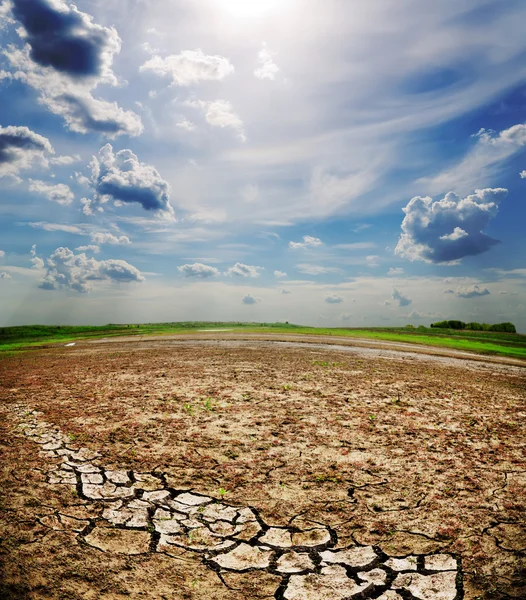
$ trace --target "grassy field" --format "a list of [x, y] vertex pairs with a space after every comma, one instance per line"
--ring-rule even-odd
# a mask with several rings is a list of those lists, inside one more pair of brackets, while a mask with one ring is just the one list
[[519, 334], [426, 328], [315, 328], [283, 323], [204, 322], [178, 322], [172, 323], [128, 324], [111, 324], [103, 326], [44, 326], [40, 325], [0, 328], [0, 352], [17, 351], [32, 347], [56, 343], [65, 343], [77, 340], [93, 339], [126, 335], [183, 334], [195, 333], [201, 330], [227, 328], [236, 332], [257, 333], [287, 333], [375, 339], [454, 349], [486, 354], [526, 359], [526, 336]]

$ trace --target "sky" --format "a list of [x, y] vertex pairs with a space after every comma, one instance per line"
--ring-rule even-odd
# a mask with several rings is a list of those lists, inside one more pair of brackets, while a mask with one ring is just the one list
[[346, 327], [424, 325], [443, 319], [485, 322], [511, 321], [526, 334], [526, 3], [521, 0], [102, 0], [0, 0], [0, 326], [28, 324], [92, 324], [199, 320], [286, 321], [305, 325]]

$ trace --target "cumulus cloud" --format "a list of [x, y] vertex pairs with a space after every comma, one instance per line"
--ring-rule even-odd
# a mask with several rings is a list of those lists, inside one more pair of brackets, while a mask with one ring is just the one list
[[94, 210], [103, 210], [102, 206], [111, 200], [126, 203], [138, 203], [147, 211], [159, 212], [173, 218], [173, 209], [169, 202], [169, 185], [152, 165], [141, 163], [138, 158], [132, 151], [127, 149], [114, 153], [111, 145], [107, 144], [99, 150], [98, 156], [94, 156], [90, 164], [91, 168], [91, 174], [89, 182], [95, 193], [93, 199], [83, 200], [84, 214], [93, 214]]
[[9, 273], [5, 272], [0, 272], [0, 279], [10, 279], [11, 277], [11, 275]]
[[44, 195], [49, 200], [57, 203], [61, 205], [70, 205], [73, 201], [75, 196], [69, 187], [65, 184], [49, 184], [43, 181], [29, 179], [29, 191], [35, 192]]
[[405, 272], [403, 268], [395, 268], [391, 267], [388, 272], [387, 275], [390, 276], [395, 276], [404, 274]]
[[131, 244], [130, 239], [126, 236], [116, 236], [110, 233], [104, 232], [97, 232], [91, 234], [91, 239], [94, 244], [99, 245], [105, 244], [114, 245], [127, 245]]
[[151, 58], [140, 67], [140, 71], [151, 71], [158, 75], [163, 76], [170, 75], [173, 85], [188, 86], [206, 80], [220, 80], [235, 71], [234, 67], [226, 57], [215, 55], [205, 55], [201, 49], [194, 50], [186, 50], [177, 55], [172, 55], [162, 58], [157, 55]]
[[253, 294], [247, 294], [241, 299], [242, 304], [249, 305], [253, 305], [262, 301], [258, 298], [251, 295]]
[[523, 170], [520, 174], [520, 176], [522, 179], [526, 178], [526, 170]]
[[338, 304], [343, 303], [344, 299], [343, 297], [336, 294], [328, 294], [330, 295], [326, 295], [324, 301], [329, 304]]
[[410, 305], [412, 302], [412, 300], [406, 296], [396, 288], [394, 288], [391, 295], [393, 299], [397, 302], [400, 307], [404, 307]]
[[260, 276], [260, 271], [264, 268], [257, 266], [252, 266], [237, 262], [234, 266], [229, 268], [225, 273], [225, 275], [232, 276], [236, 276], [250, 278], [256, 278]]
[[303, 242], [296, 242], [290, 241], [288, 246], [292, 249], [301, 249], [318, 247], [324, 244], [321, 239], [307, 235], [303, 237]]
[[258, 52], [258, 62], [260, 66], [254, 70], [254, 75], [259, 79], [265, 79], [274, 80], [277, 74], [280, 70], [277, 64], [274, 62], [273, 57], [274, 53], [270, 51], [264, 42], [262, 49]]
[[196, 263], [192, 264], [186, 264], [178, 267], [178, 271], [182, 273], [185, 277], [190, 278], [195, 278], [206, 279], [212, 277], [218, 276], [220, 273], [218, 269], [212, 266], [207, 265], [200, 263]]
[[465, 257], [481, 254], [500, 242], [481, 232], [497, 214], [499, 205], [508, 193], [504, 188], [488, 189], [476, 190], [474, 194], [462, 198], [450, 191], [442, 200], [434, 201], [429, 197], [413, 197], [404, 209], [406, 215], [402, 223], [402, 233], [394, 252], [413, 261], [420, 260], [431, 263], [446, 263], [460, 260]]
[[91, 283], [95, 281], [108, 281], [116, 283], [124, 283], [139, 282], [145, 280], [139, 270], [125, 261], [112, 259], [101, 261], [87, 257], [85, 253], [76, 254], [68, 248], [60, 247], [55, 250], [47, 260], [47, 273], [40, 283], [39, 287], [46, 290], [54, 290], [62, 288], [84, 293], [90, 292], [92, 288]]
[[0, 126], [0, 177], [8, 175], [16, 177], [20, 170], [29, 168], [34, 164], [44, 166], [48, 166], [47, 154], [53, 154], [54, 150], [48, 139], [32, 131], [26, 127], [12, 126], [4, 127]]
[[473, 285], [468, 287], [464, 287], [460, 286], [453, 292], [453, 290], [447, 290], [443, 293], [454, 293], [456, 297], [468, 299], [485, 296], [490, 294], [490, 292], [487, 288], [483, 288], [478, 285]]
[[279, 270], [275, 270], [274, 272], [274, 276], [277, 278], [283, 278], [287, 277], [287, 273]]
[[90, 16], [59, 0], [18, 0], [12, 10], [23, 25], [17, 31], [26, 45], [21, 49], [9, 44], [4, 53], [11, 67], [11, 72], [0, 72], [0, 79], [12, 79], [21, 81], [37, 90], [40, 102], [52, 112], [62, 117], [70, 130], [79, 133], [97, 132], [112, 138], [122, 134], [139, 135], [143, 130], [141, 119], [136, 113], [122, 109], [116, 102], [110, 102], [94, 97], [92, 91], [101, 83], [118, 86], [118, 81], [112, 71], [113, 56], [120, 51], [121, 42], [115, 29], [100, 26], [94, 23]]
[[237, 132], [237, 136], [240, 141], [245, 142], [246, 138], [243, 127], [243, 122], [239, 116], [235, 113], [232, 104], [225, 100], [220, 99], [213, 101], [190, 100], [185, 103], [188, 106], [203, 109], [206, 121], [212, 126], [222, 128], [232, 128]]
[[31, 259], [30, 257], [30, 262], [31, 262], [33, 266], [31, 267], [34, 269], [43, 269], [45, 264], [43, 259], [37, 256], [36, 248], [36, 244], [31, 247], [30, 253]]
[[76, 248], [75, 249], [76, 251], [81, 252], [86, 252], [99, 253], [101, 248], [97, 245], [88, 244], [90, 245], [83, 245]]

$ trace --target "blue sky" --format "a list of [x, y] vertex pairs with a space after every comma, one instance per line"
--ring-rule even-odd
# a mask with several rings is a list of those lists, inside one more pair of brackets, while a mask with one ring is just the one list
[[526, 333], [526, 36], [526, 5], [523, 1], [447, 0], [344, 0], [78, 0], [4, 0], [0, 11], [0, 324], [141, 322], [191, 319], [281, 321], [327, 326], [418, 325], [445, 318], [494, 322], [511, 321]]

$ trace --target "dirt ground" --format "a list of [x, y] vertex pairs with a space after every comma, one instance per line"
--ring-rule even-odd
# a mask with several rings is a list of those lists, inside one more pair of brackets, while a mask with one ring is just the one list
[[525, 457], [526, 367], [455, 358], [419, 355], [381, 348], [371, 349], [309, 344], [278, 344], [262, 340], [238, 341], [231, 338], [223, 341], [117, 340], [41, 349], [0, 358], [0, 598], [116, 599], [123, 598], [234, 600], [273, 598], [288, 600], [342, 600], [350, 598], [445, 600], [526, 597]]

